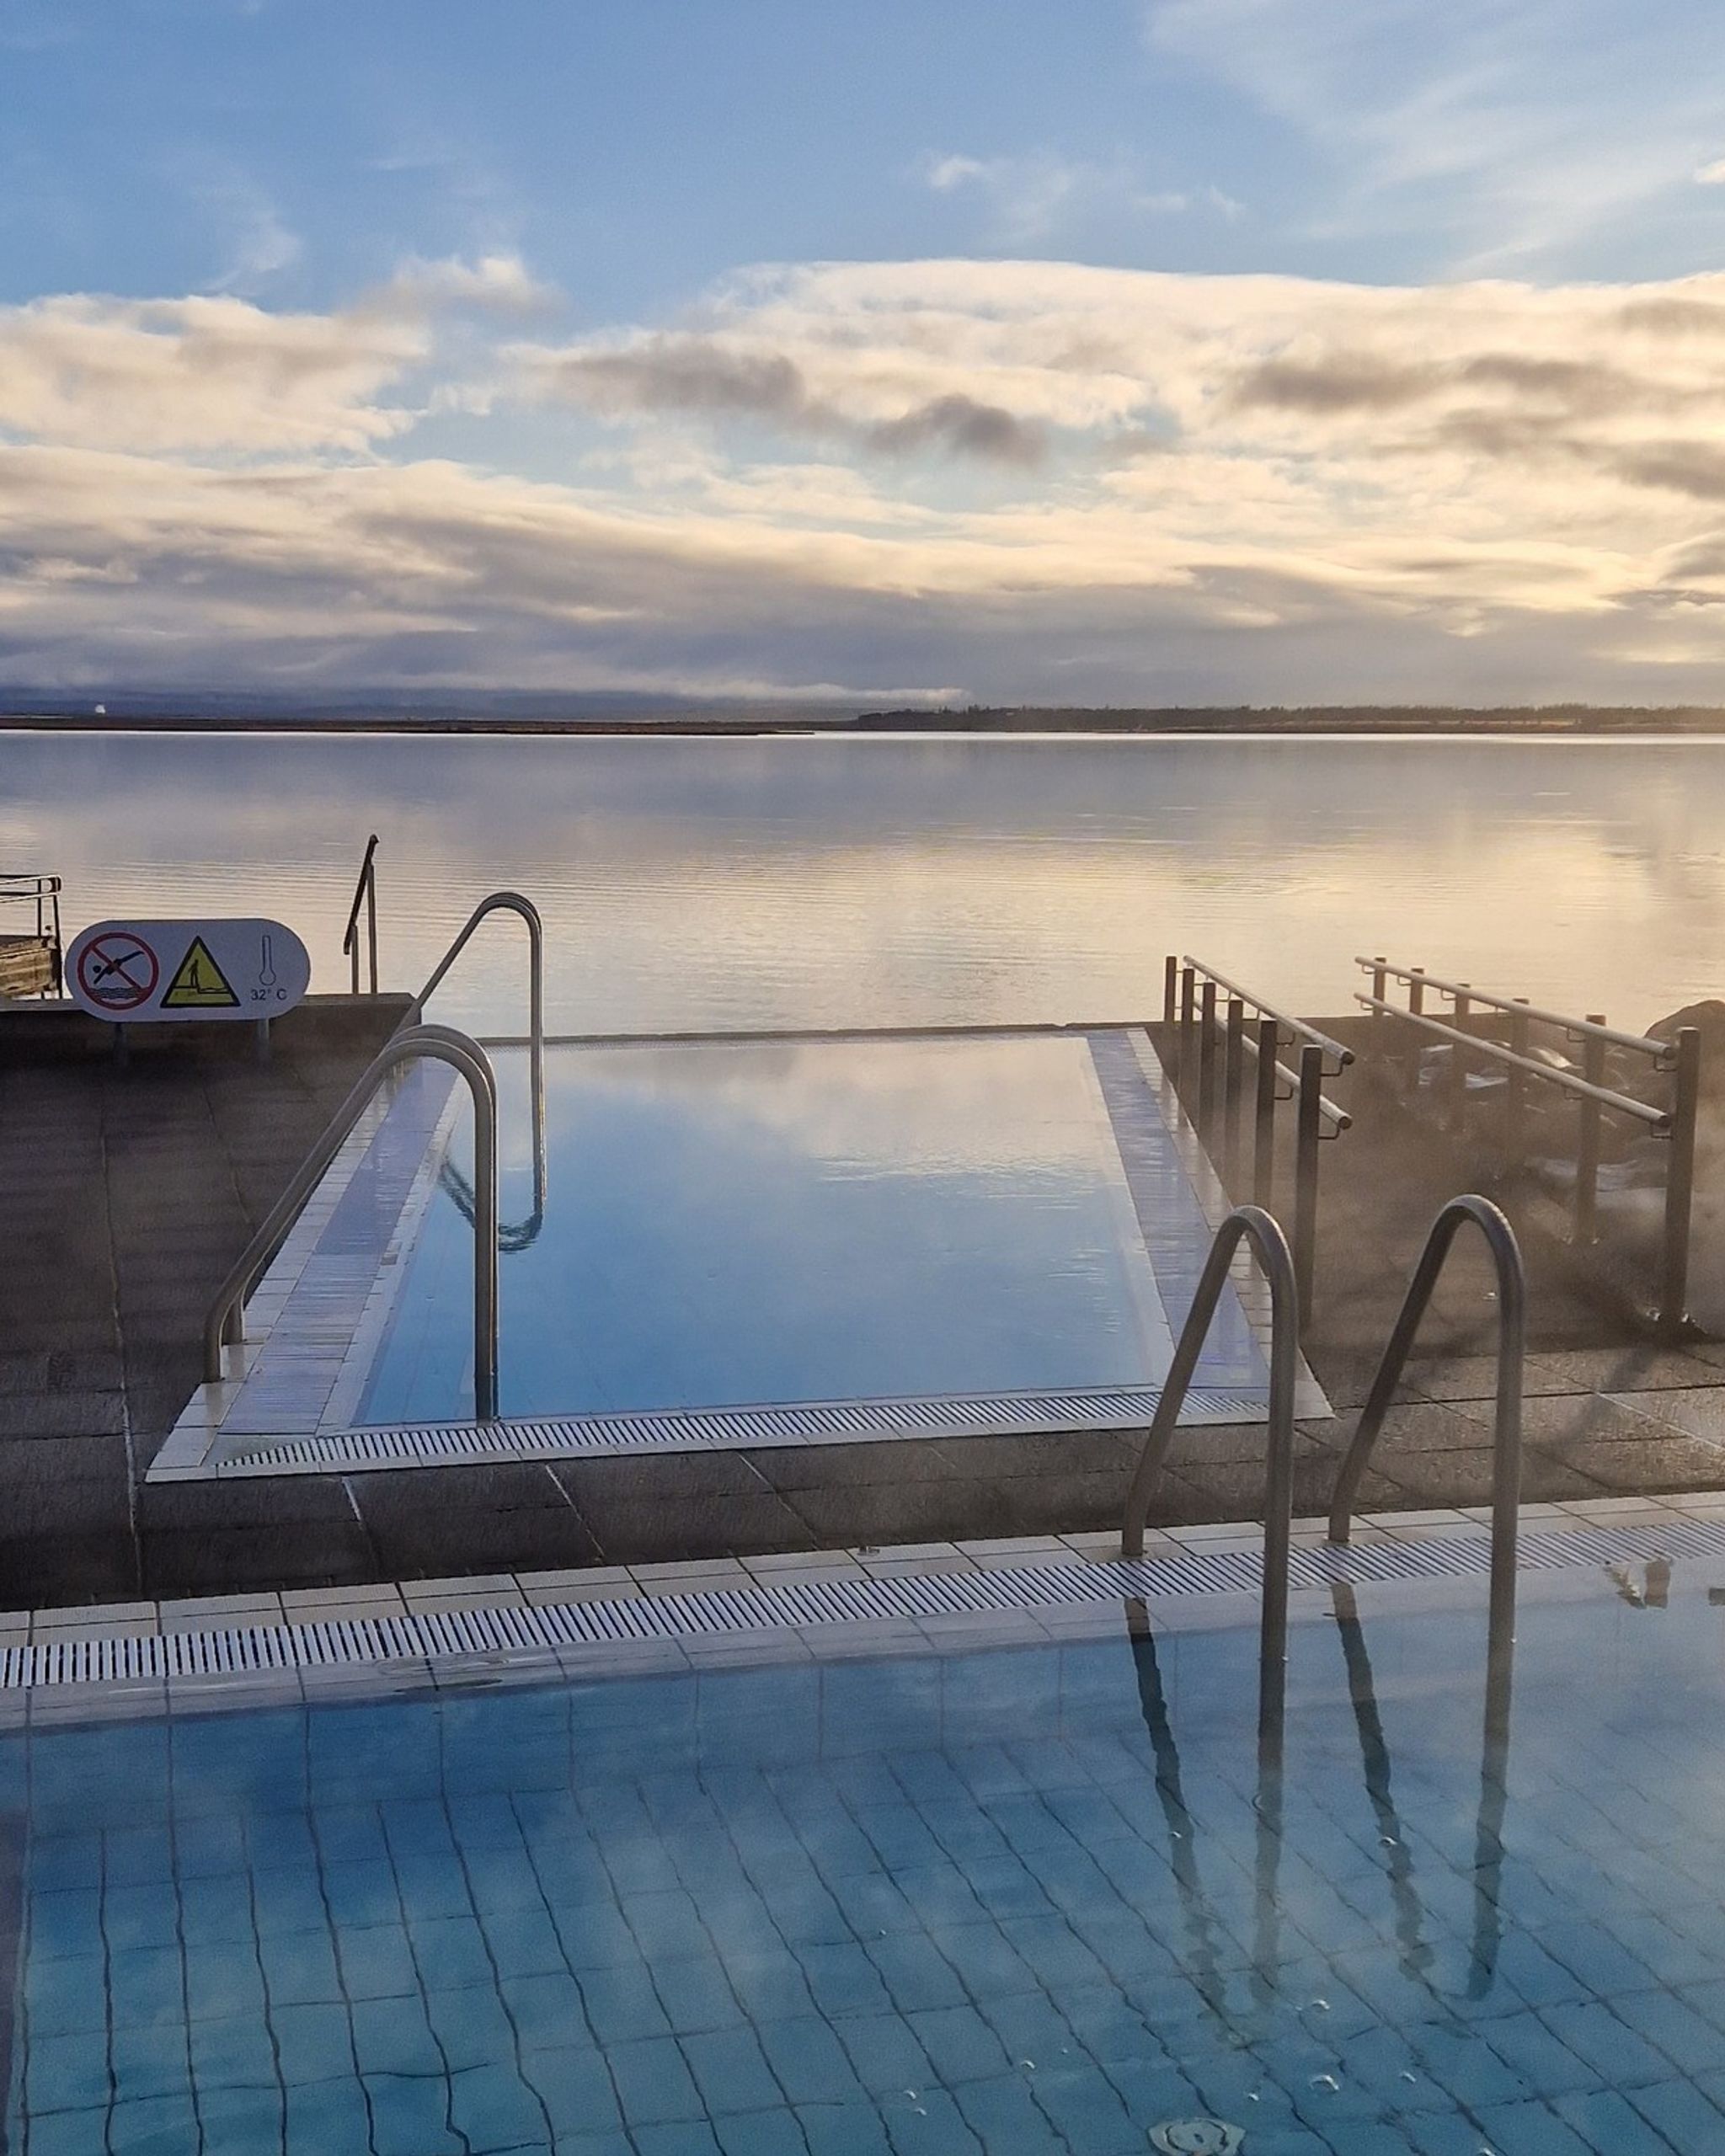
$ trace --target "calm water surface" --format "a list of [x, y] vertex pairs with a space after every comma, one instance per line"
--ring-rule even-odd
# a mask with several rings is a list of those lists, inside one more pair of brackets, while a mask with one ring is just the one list
[[[551, 1023], [565, 1030], [1097, 1020], [1139, 1017], [1159, 1003], [1163, 954], [1187, 949], [1305, 1011], [1348, 1009], [1355, 953], [1376, 950], [1539, 1000], [1642, 1023], [1698, 995], [1725, 992], [1725, 742], [1300, 739], [360, 739], [0, 735], [0, 867], [57, 869], [66, 878], [68, 930], [107, 915], [263, 911], [291, 923], [312, 950], [315, 986], [344, 985], [339, 938], [366, 834], [378, 830], [385, 985], [417, 986], [475, 899], [501, 885], [528, 892], [547, 916]], [[521, 964], [506, 920], [475, 943], [441, 1015], [460, 1023], [518, 1027], [524, 1006]]]

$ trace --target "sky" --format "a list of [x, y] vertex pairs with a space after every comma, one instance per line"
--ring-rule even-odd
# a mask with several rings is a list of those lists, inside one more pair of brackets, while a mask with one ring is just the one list
[[0, 683], [70, 694], [531, 691], [890, 703], [1725, 702], [1725, 45], [1703, 0], [882, 0], [850, 9], [766, 0], [0, 0]]

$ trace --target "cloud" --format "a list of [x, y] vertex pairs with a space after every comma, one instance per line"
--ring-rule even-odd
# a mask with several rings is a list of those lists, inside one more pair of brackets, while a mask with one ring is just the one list
[[1326, 205], [1316, 226], [1327, 237], [1405, 230], [1443, 249], [1434, 263], [1466, 270], [1546, 261], [1587, 269], [1590, 250], [1634, 240], [1644, 259], [1648, 216], [1663, 200], [1678, 203], [1693, 179], [1725, 173], [1717, 155], [1718, 109], [1725, 88], [1725, 59], [1710, 12], [1685, 0], [1149, 0], [1145, 15], [1151, 43], [1203, 67], [1304, 137], [1327, 174]]
[[450, 307], [469, 307], [517, 312], [543, 302], [545, 295], [512, 257], [476, 262], [410, 262], [396, 277], [346, 310], [326, 314], [274, 312], [234, 294], [148, 300], [67, 294], [0, 309], [0, 429], [23, 436], [86, 446], [258, 455], [295, 449], [360, 454], [411, 426], [415, 414], [392, 395], [432, 353], [434, 317]]
[[936, 154], [925, 160], [922, 176], [932, 190], [943, 194], [974, 193], [982, 197], [991, 211], [994, 236], [1003, 244], [1017, 247], [1042, 242], [1077, 217], [1102, 211], [1155, 218], [1207, 210], [1231, 220], [1242, 214], [1243, 205], [1211, 184], [1189, 189], [1146, 189], [1125, 162], [1074, 161], [1044, 150], [1024, 155], [980, 158], [961, 153]]
[[1041, 430], [1002, 408], [948, 388], [884, 413], [867, 389], [860, 398], [834, 398], [815, 392], [800, 366], [788, 355], [700, 335], [644, 335], [620, 347], [596, 346], [562, 350], [526, 350], [518, 355], [536, 395], [581, 403], [616, 416], [670, 414], [751, 419], [797, 434], [849, 440], [863, 450], [891, 456], [933, 450], [998, 464], [1030, 467], [1040, 462], [1045, 447]]
[[404, 419], [377, 400], [425, 350], [418, 329], [377, 319], [362, 324], [342, 317], [273, 314], [233, 296], [147, 302], [67, 296], [0, 310], [0, 428], [56, 441], [158, 450], [230, 448], [254, 452], [313, 446], [356, 451], [399, 428]]
[[1725, 184], [1725, 158], [1716, 158], [1695, 169], [1692, 177], [1696, 183], [1705, 185]]
[[[138, 302], [69, 296], [0, 312], [0, 680], [95, 686], [423, 684], [803, 693], [814, 685], [862, 701], [949, 687], [997, 701], [1084, 702], [1712, 696], [1725, 656], [1725, 453], [1716, 417], [1725, 277], [1546, 286], [1496, 280], [1425, 287], [1122, 271], [1059, 262], [954, 260], [776, 265], [738, 274], [670, 326], [618, 325], [559, 344], [515, 343], [514, 312], [539, 296], [520, 265], [422, 265], [328, 315], [275, 313], [232, 296]], [[462, 456], [416, 454], [415, 412], [455, 409]], [[478, 343], [489, 402], [460, 394]], [[446, 308], [467, 316], [453, 344], [441, 328]]]

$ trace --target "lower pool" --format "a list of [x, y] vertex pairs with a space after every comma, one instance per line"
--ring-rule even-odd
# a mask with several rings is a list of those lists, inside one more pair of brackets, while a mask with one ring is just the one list
[[1295, 1598], [1284, 1790], [1265, 1805], [1252, 1764], [1256, 1632], [1183, 1606], [1178, 1630], [1129, 1604], [1107, 1637], [993, 1651], [783, 1664], [72, 1728], [43, 1725], [0, 1744], [8, 1819], [0, 1887], [17, 1972], [7, 2017], [9, 2146], [35, 2156], [1140, 2156], [1164, 2123], [1203, 2116], [1244, 2131], [1243, 2156], [1710, 2155], [1725, 2146], [1725, 1808], [1720, 1796], [1725, 1567], [1701, 1563], [1525, 1580], [1508, 1765], [1481, 1750], [1483, 1619], [1475, 1606], [1410, 1607], [1405, 1588], [1308, 1590]]

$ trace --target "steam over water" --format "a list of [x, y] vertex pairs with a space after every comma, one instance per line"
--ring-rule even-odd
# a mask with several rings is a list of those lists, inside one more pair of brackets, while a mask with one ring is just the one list
[[[0, 734], [0, 868], [56, 870], [66, 878], [67, 932], [112, 914], [268, 913], [296, 927], [312, 951], [315, 988], [345, 985], [339, 937], [366, 835], [377, 830], [384, 985], [416, 987], [478, 897], [510, 885], [535, 898], [547, 922], [548, 1020], [559, 1031], [1124, 1019], [1159, 1010], [1163, 954], [1190, 950], [1297, 1011], [1349, 1009], [1354, 953], [1376, 951], [1548, 1003], [1641, 1024], [1725, 985], [1725, 741], [1254, 739], [360, 739]], [[493, 1031], [525, 1025], [524, 965], [506, 916], [475, 942], [438, 1015]]]

